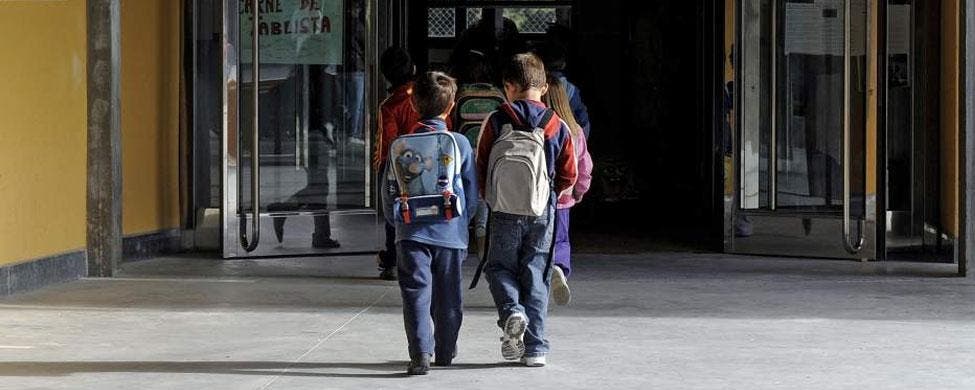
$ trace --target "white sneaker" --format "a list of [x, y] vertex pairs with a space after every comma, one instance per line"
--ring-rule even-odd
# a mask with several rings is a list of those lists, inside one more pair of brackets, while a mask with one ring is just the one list
[[544, 367], [546, 364], [546, 356], [542, 355], [543, 356], [527, 357], [521, 357], [521, 363], [528, 367]]
[[555, 303], [558, 305], [567, 305], [571, 300], [571, 292], [567, 283], [567, 279], [561, 267], [557, 266], [553, 266], [553, 274], [551, 284], [551, 294]]
[[504, 334], [501, 338], [501, 351], [502, 357], [506, 360], [516, 360], [522, 357], [525, 351], [525, 345], [523, 339], [527, 326], [527, 319], [523, 313], [519, 312], [514, 312], [506, 319], [503, 330]]

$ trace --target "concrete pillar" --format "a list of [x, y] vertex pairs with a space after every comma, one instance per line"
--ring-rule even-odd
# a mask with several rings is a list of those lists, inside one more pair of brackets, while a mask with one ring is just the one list
[[88, 126], [87, 201], [87, 256], [89, 277], [111, 277], [122, 257], [121, 179], [120, 92], [120, 0], [87, 0], [88, 52], [87, 60]]

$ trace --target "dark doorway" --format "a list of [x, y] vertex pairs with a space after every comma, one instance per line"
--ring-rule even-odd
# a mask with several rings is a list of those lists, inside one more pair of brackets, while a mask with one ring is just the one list
[[[445, 69], [458, 38], [477, 18], [497, 18], [500, 24], [512, 19], [519, 29], [520, 37], [528, 48], [544, 38], [544, 23], [532, 18], [550, 18], [544, 22], [566, 26], [568, 46], [567, 77], [580, 88], [593, 125], [588, 145], [595, 163], [593, 187], [586, 200], [573, 210], [573, 237], [579, 249], [603, 252], [619, 250], [634, 251], [678, 249], [722, 250], [722, 171], [715, 153], [720, 153], [723, 83], [723, 3], [710, 1], [633, 2], [620, 0], [590, 1], [482, 1], [410, 0], [399, 12], [405, 13], [407, 29], [391, 26], [388, 42], [406, 42], [420, 69]], [[401, 24], [403, 19], [392, 15], [384, 20]]]

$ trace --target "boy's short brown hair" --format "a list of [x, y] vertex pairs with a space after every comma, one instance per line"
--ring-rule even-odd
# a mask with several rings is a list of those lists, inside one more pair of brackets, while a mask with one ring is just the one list
[[422, 119], [426, 119], [436, 117], [446, 112], [454, 100], [457, 89], [457, 85], [455, 79], [442, 72], [432, 71], [420, 75], [417, 79], [414, 86], [412, 99], [416, 110]]
[[537, 55], [530, 53], [521, 53], [513, 56], [506, 64], [503, 70], [502, 75], [504, 82], [513, 84], [521, 88], [521, 91], [526, 91], [531, 88], [543, 88], [546, 83], [546, 72], [543, 62]]

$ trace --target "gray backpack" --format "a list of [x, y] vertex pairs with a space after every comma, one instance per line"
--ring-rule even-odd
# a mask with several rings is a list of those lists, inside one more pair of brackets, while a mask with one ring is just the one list
[[505, 105], [498, 111], [506, 113], [509, 118], [508, 123], [503, 124], [491, 150], [488, 162], [485, 198], [492, 211], [525, 216], [542, 216], [549, 204], [553, 187], [548, 168], [545, 150], [545, 126], [553, 119], [554, 113], [551, 109], [546, 111], [538, 126], [525, 126], [520, 118], [516, 117], [509, 106]]

